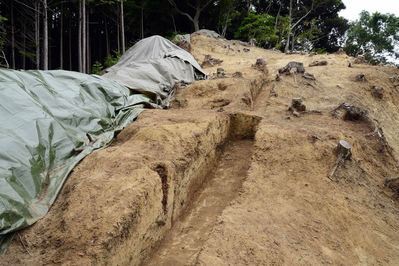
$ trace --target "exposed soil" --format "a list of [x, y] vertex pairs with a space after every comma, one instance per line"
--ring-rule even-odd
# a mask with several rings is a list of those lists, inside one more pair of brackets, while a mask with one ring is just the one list
[[237, 141], [231, 141], [227, 143], [224, 151], [216, 168], [212, 170], [204, 186], [197, 194], [195, 198], [190, 204], [185, 214], [173, 225], [173, 229], [170, 231], [162, 242], [158, 250], [154, 251], [154, 256], [143, 264], [148, 265], [175, 265], [196, 264], [200, 252], [205, 242], [209, 236], [219, 217], [222, 212], [238, 194], [241, 188], [243, 182], [247, 175], [251, 160], [253, 141], [249, 140], [241, 140]]
[[[399, 69], [359, 64], [347, 65], [354, 59], [342, 54], [304, 55], [289, 55], [253, 47], [246, 54], [238, 42], [196, 36], [192, 38], [192, 54], [201, 61], [206, 54], [223, 61], [220, 65], [206, 68], [210, 75], [216, 76], [217, 68], [225, 69], [226, 77], [200, 81], [179, 90], [171, 110], [147, 110], [137, 121], [120, 133], [113, 145], [90, 155], [74, 170], [49, 214], [33, 226], [17, 234], [6, 255], [0, 258], [0, 265], [23, 265], [63, 264], [68, 265], [321, 265], [399, 265], [399, 208], [397, 190], [385, 186], [386, 181], [399, 176], [399, 87], [392, 77], [399, 75]], [[366, 111], [364, 119], [345, 120], [340, 116], [333, 116], [332, 111], [345, 102]], [[328, 178], [337, 161], [335, 150], [340, 139], [352, 144], [352, 156], [338, 167], [332, 179]], [[292, 60], [303, 63], [306, 73], [313, 75], [315, 80], [306, 79], [301, 74], [275, 75]], [[293, 98], [300, 98], [307, 109], [299, 112], [288, 111]], [[260, 70], [254, 66], [258, 58], [264, 58], [267, 66]], [[327, 65], [308, 67], [313, 61], [328, 61]], [[365, 80], [357, 83], [356, 76], [364, 73]], [[376, 86], [382, 88], [378, 98], [373, 91]]]

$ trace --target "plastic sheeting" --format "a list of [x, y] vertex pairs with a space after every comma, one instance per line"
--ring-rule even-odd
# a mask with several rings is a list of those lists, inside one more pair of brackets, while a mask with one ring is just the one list
[[0, 223], [0, 242], [6, 243], [12, 232], [31, 225], [46, 214], [56, 198], [68, 175], [76, 164], [94, 150], [105, 146], [113, 139], [115, 132], [119, 131], [134, 120], [145, 107], [160, 108], [168, 105], [175, 83], [180, 82], [190, 83], [199, 75], [204, 75], [200, 67], [191, 55], [162, 37], [156, 36], [141, 41], [124, 54], [119, 63], [110, 69], [104, 77], [65, 71], [20, 71], [0, 69]]
[[132, 89], [149, 95], [156, 103], [162, 106], [167, 106], [173, 93], [172, 90], [176, 80], [185, 83], [191, 83], [197, 78], [202, 78], [206, 76], [192, 55], [171, 42], [159, 36], [154, 36], [141, 41], [131, 48], [123, 55], [118, 63], [107, 70], [107, 72], [104, 76], [120, 83]]

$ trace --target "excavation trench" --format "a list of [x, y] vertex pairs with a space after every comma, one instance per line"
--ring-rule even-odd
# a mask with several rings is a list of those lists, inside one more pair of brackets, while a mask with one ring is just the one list
[[177, 218], [169, 232], [167, 232], [165, 237], [143, 262], [142, 265], [180, 265], [195, 264], [198, 255], [214, 225], [219, 222], [218, 218], [222, 212], [236, 196], [240, 189], [250, 167], [254, 141], [254, 138], [260, 118], [255, 116], [246, 115], [241, 113], [230, 115], [230, 133], [227, 139], [221, 148], [215, 164], [206, 173], [204, 177], [200, 178], [202, 182], [190, 196], [190, 199], [179, 218]]

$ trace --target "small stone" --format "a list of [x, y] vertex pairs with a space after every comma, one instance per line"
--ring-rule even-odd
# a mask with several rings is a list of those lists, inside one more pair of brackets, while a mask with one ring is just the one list
[[378, 99], [383, 99], [384, 91], [385, 90], [381, 87], [375, 86], [373, 86], [371, 90], [371, 92], [372, 96]]
[[258, 58], [255, 63], [252, 67], [258, 70], [266, 73], [267, 71], [267, 64], [265, 59], [263, 58]]
[[325, 66], [329, 64], [328, 63], [326, 60], [321, 60], [323, 61], [315, 61], [310, 64], [309, 63], [309, 67], [321, 66]]
[[243, 76], [242, 72], [236, 72], [235, 73], [234, 72], [232, 76], [234, 77], [232, 78], [243, 78]]
[[225, 70], [222, 68], [217, 68], [217, 78], [224, 78], [225, 76]]
[[365, 82], [366, 80], [365, 74], [361, 73], [360, 73], [356, 75], [355, 80], [359, 82]]

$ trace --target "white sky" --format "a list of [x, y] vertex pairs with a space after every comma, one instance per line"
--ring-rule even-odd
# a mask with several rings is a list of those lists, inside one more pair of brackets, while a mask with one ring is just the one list
[[377, 11], [381, 13], [392, 13], [399, 17], [399, 0], [343, 0], [344, 4], [346, 5], [346, 9], [339, 14], [349, 20], [355, 20], [359, 18], [359, 13], [363, 10], [369, 11], [370, 13]]

